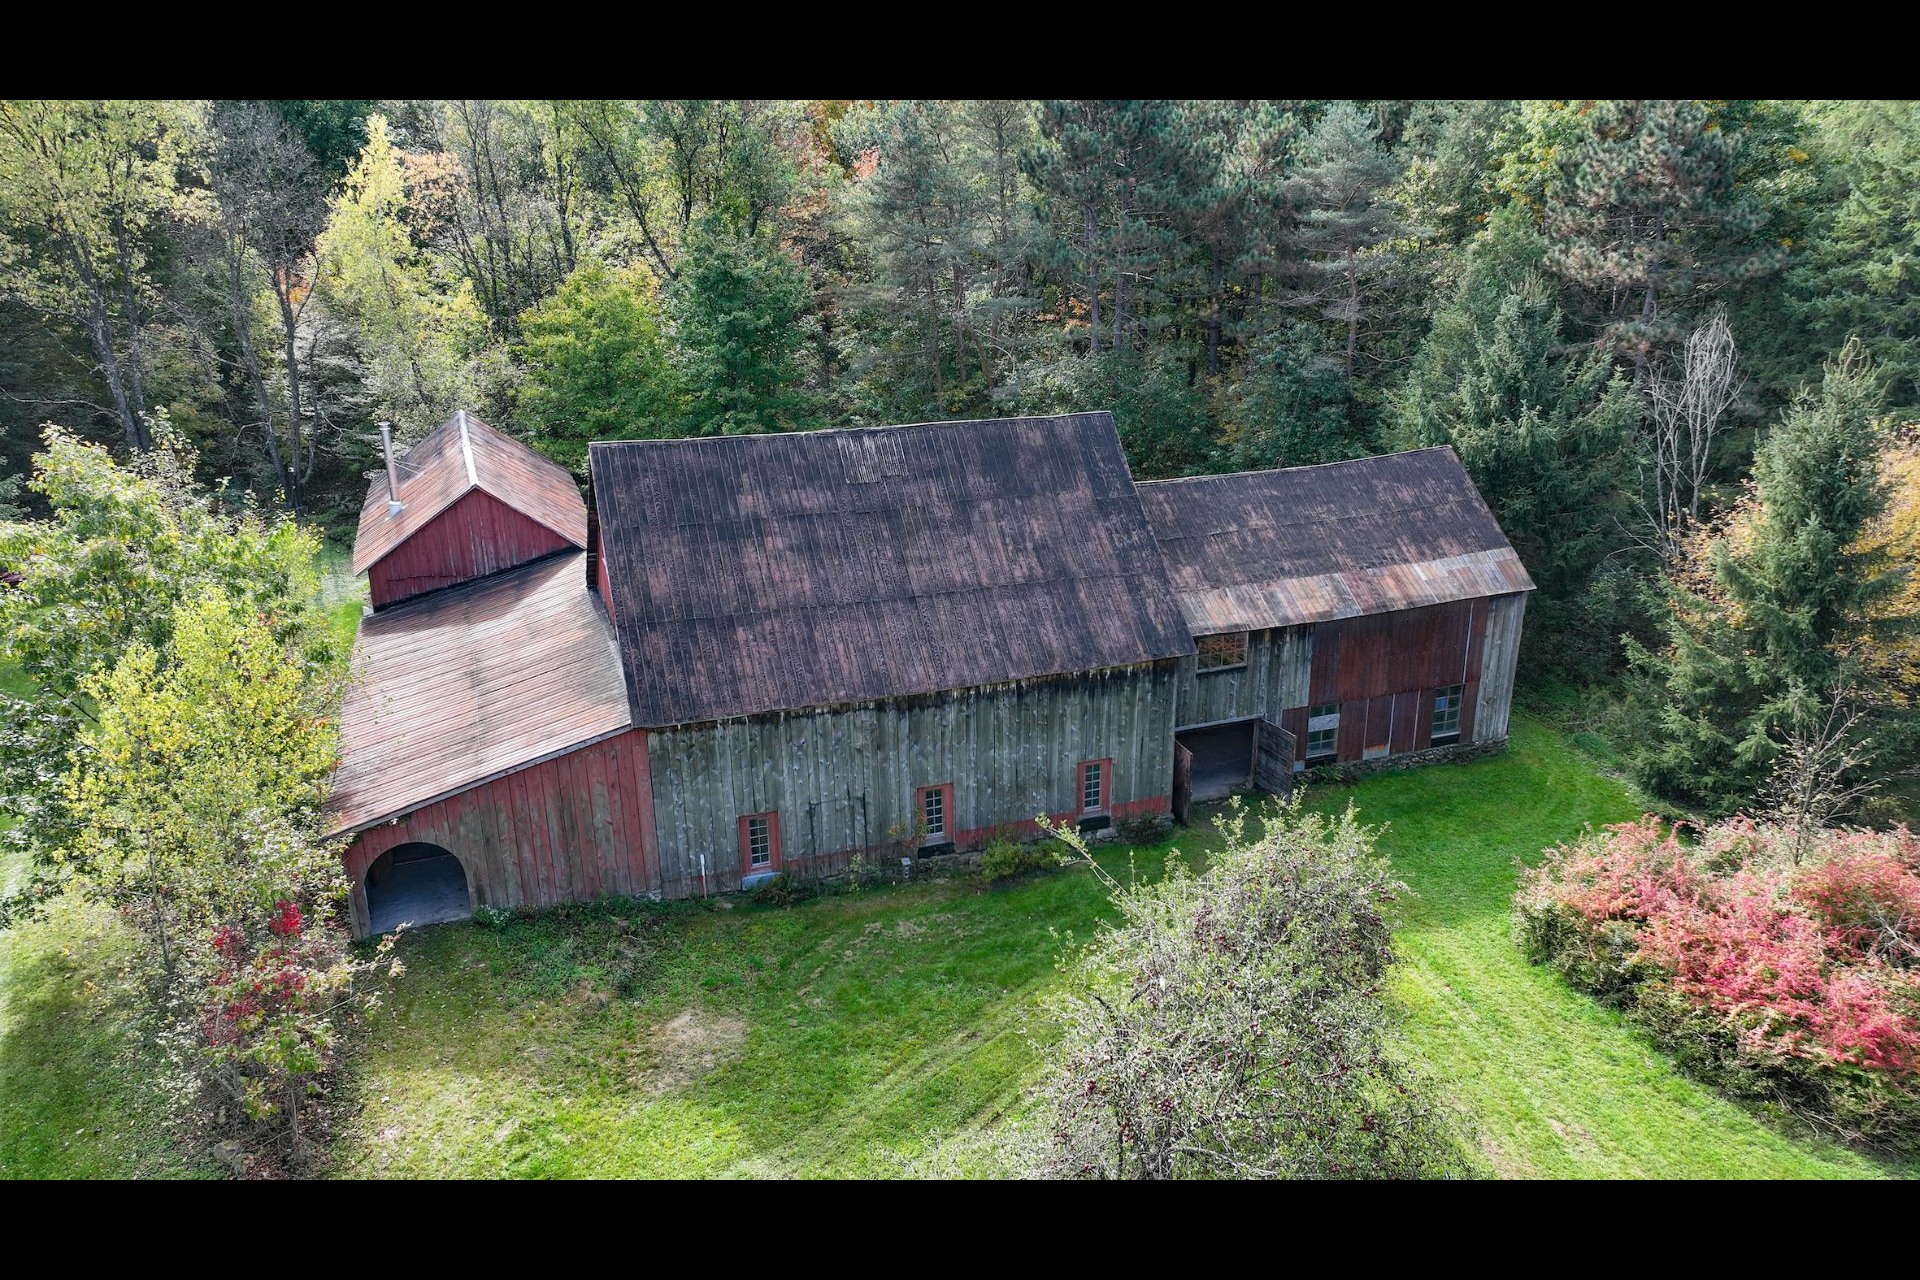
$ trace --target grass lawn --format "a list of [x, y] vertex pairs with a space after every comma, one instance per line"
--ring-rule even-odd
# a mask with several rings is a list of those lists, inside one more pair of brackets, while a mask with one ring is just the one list
[[[1040, 1006], [1067, 934], [1088, 937], [1107, 905], [1091, 875], [1064, 871], [993, 889], [973, 879], [879, 889], [793, 907], [612, 904], [426, 930], [401, 942], [408, 971], [367, 1033], [330, 1171], [339, 1176], [673, 1176], [894, 1174], [938, 1132], [963, 1138], [990, 1129], [1018, 1109], [1035, 1064], [1028, 1033], [1046, 1034]], [[1581, 826], [1632, 815], [1630, 799], [1546, 723], [1519, 717], [1510, 752], [1478, 763], [1382, 776], [1352, 789], [1325, 789], [1317, 804], [1357, 804], [1418, 896], [1406, 907], [1397, 995], [1407, 1012], [1411, 1045], [1464, 1121], [1490, 1172], [1508, 1176], [1880, 1176], [1908, 1171], [1841, 1148], [1781, 1133], [1682, 1077], [1625, 1022], [1523, 960], [1506, 934], [1514, 861]], [[12, 1004], [0, 1046], [0, 1168], [9, 1173], [174, 1172], [151, 1144], [148, 1101], [114, 1084], [95, 1042], [56, 1034], [62, 1025], [97, 1027], [77, 1002], [82, 975], [3, 938]], [[1190, 831], [1174, 847], [1135, 854], [1142, 875], [1205, 849], [1206, 836]]]

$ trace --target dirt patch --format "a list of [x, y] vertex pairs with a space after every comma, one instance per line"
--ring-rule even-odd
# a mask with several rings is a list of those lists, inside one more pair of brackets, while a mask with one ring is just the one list
[[636, 1073], [636, 1083], [648, 1094], [661, 1094], [687, 1088], [734, 1057], [744, 1044], [748, 1027], [743, 1019], [689, 1009], [648, 1031], [639, 1047], [643, 1064]]

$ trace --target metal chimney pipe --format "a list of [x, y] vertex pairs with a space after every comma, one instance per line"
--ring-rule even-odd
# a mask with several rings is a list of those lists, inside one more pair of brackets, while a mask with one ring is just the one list
[[380, 425], [385, 463], [389, 488], [389, 518], [397, 516], [405, 508], [399, 497], [399, 484], [398, 471], [393, 448], [391, 423], [383, 421]]

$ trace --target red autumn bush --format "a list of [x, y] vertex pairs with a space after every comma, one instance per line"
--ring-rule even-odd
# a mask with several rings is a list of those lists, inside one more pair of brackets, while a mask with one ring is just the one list
[[1920, 839], [1909, 832], [1825, 832], [1796, 864], [1791, 835], [1741, 818], [1715, 825], [1690, 844], [1650, 817], [1598, 831], [1548, 851], [1539, 867], [1523, 871], [1515, 900], [1516, 937], [1534, 961], [1554, 965], [1575, 984], [1629, 1010], [1687, 1065], [1741, 1095], [1763, 1098], [1833, 1122], [1862, 1139], [1902, 1146], [1920, 1145]]

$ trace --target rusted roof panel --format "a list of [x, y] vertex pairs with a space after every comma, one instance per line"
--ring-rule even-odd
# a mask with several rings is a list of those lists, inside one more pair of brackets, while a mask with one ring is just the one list
[[341, 763], [334, 776], [329, 808], [333, 831], [354, 831], [493, 777], [627, 728], [627, 700], [614, 639], [599, 603], [587, 588], [583, 553], [564, 555], [391, 608], [363, 619], [353, 658], [354, 678], [341, 713]]
[[1135, 663], [1193, 651], [1109, 414], [1092, 414], [697, 440], [600, 443], [590, 449], [593, 494], [636, 726], [649, 727], [935, 691]]
[[1451, 448], [1442, 447], [1316, 466], [1142, 483], [1138, 487], [1188, 624], [1195, 634], [1286, 626], [1409, 609], [1457, 600], [1532, 590], [1533, 583]]
[[480, 489], [582, 548], [586, 543], [586, 509], [575, 480], [566, 470], [462, 410], [422, 439], [397, 460], [403, 510], [396, 516], [388, 515], [388, 487], [384, 471], [373, 477], [361, 512], [353, 557], [353, 572], [364, 572], [471, 490]]

